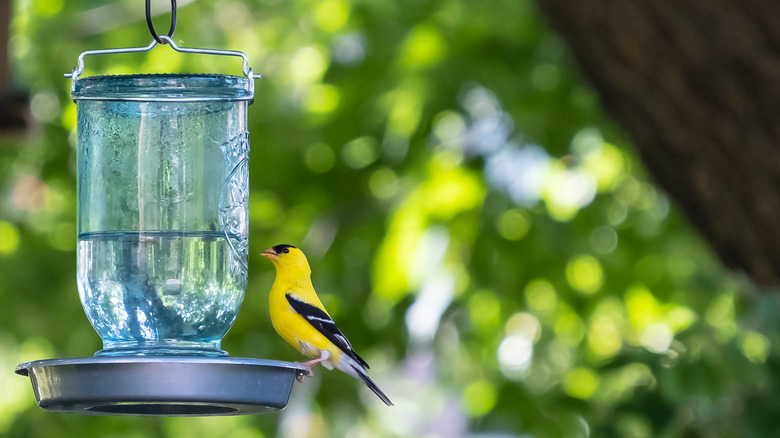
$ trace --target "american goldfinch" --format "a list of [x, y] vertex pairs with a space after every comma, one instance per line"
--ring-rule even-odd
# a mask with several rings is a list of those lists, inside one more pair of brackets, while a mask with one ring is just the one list
[[353, 349], [350, 343], [329, 315], [317, 295], [311, 281], [311, 271], [307, 259], [301, 250], [291, 245], [281, 244], [265, 250], [260, 254], [273, 262], [276, 270], [276, 277], [270, 292], [270, 313], [273, 326], [279, 335], [303, 354], [316, 359], [302, 363], [309, 371], [309, 376], [313, 375], [310, 368], [318, 363], [331, 370], [335, 368], [362, 381], [388, 406], [394, 405], [390, 400], [365, 371], [369, 366]]

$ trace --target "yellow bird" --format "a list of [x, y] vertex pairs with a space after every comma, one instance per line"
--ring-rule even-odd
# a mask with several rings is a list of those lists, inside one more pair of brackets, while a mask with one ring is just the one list
[[260, 255], [272, 261], [276, 269], [276, 277], [270, 292], [270, 313], [273, 326], [280, 336], [306, 356], [316, 358], [310, 361], [302, 363], [308, 370], [308, 375], [312, 377], [311, 367], [319, 363], [331, 370], [335, 368], [362, 381], [388, 406], [394, 405], [390, 400], [365, 371], [369, 366], [353, 349], [350, 343], [329, 315], [317, 295], [310, 278], [311, 272], [307, 259], [301, 250], [291, 245], [281, 244], [264, 250]]

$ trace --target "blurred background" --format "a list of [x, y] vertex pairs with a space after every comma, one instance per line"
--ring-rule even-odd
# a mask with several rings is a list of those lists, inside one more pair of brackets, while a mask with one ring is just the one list
[[[75, 108], [63, 73], [70, 72], [82, 50], [149, 45], [141, 0], [14, 0], [9, 8], [8, 64], [3, 65], [4, 119], [0, 150], [0, 436], [15, 437], [472, 437], [707, 436], [766, 437], [780, 432], [776, 345], [780, 342], [776, 297], [758, 293], [745, 278], [726, 271], [669, 198], [650, 181], [625, 134], [603, 112], [594, 91], [582, 80], [563, 43], [530, 0], [285, 0], [180, 0], [175, 41], [181, 46], [245, 51], [260, 79], [250, 111], [250, 280], [242, 311], [222, 345], [232, 356], [302, 360], [270, 327], [267, 299], [275, 273], [259, 251], [283, 242], [304, 248], [312, 265], [314, 284], [329, 311], [396, 406], [389, 409], [358, 382], [342, 374], [317, 368], [315, 377], [295, 386], [289, 407], [278, 415], [214, 418], [89, 417], [51, 413], [36, 407], [29, 380], [12, 374], [18, 362], [41, 359], [90, 356], [102, 346], [81, 309], [76, 286]], [[240, 62], [216, 57], [177, 54], [160, 46], [149, 53], [88, 58], [86, 75], [150, 72], [207, 72], [240, 74]], [[155, 1], [158, 32], [169, 26], [169, 2]]]

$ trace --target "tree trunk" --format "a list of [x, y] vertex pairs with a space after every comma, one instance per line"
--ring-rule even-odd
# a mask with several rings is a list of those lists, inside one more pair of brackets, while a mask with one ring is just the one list
[[24, 131], [27, 127], [28, 99], [27, 93], [15, 91], [13, 87], [12, 77], [8, 50], [10, 37], [11, 5], [11, 0], [0, 0], [0, 135], [8, 133], [16, 133]]
[[8, 48], [10, 36], [9, 30], [11, 17], [11, 5], [10, 0], [0, 0], [0, 93], [3, 93], [9, 90], [11, 82], [10, 73]]
[[780, 2], [773, 0], [670, 0], [648, 1], [607, 0], [536, 0], [543, 11], [568, 44], [584, 74], [593, 84], [607, 110], [630, 134], [645, 165], [657, 181], [678, 203], [728, 266], [745, 271], [758, 285], [773, 286], [780, 284], [780, 24]]

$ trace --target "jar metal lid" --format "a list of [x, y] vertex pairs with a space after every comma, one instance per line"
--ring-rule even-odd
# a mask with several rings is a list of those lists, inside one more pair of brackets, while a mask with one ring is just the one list
[[212, 101], [252, 101], [254, 96], [249, 79], [237, 76], [212, 74], [137, 74], [129, 75], [95, 76], [80, 78], [72, 93], [73, 100], [126, 101], [153, 102], [189, 102]]

